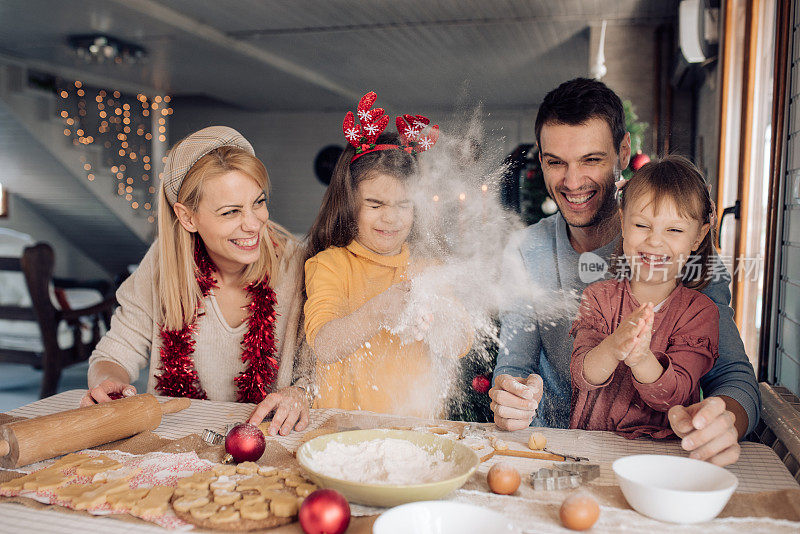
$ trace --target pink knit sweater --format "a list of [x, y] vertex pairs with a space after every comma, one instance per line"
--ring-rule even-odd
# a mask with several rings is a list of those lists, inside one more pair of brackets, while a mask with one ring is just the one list
[[599, 385], [590, 384], [583, 376], [584, 356], [618, 327], [620, 321], [631, 313], [640, 305], [631, 292], [629, 281], [612, 279], [594, 283], [586, 288], [577, 320], [573, 324], [570, 335], [574, 337], [574, 345], [571, 361], [572, 390], [570, 428], [613, 431], [628, 438], [633, 438], [648, 435], [658, 439], [672, 435], [667, 416], [669, 408], [676, 405], [688, 405], [700, 401], [699, 379], [711, 369], [718, 355], [719, 323], [718, 309], [711, 299], [699, 292], [680, 285], [674, 290], [656, 313], [650, 348], [665, 370], [658, 380], [649, 384], [638, 383], [627, 364], [621, 362], [606, 382]]

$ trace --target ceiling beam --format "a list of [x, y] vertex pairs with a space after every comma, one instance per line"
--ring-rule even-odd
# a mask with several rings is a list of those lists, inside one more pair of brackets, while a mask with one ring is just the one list
[[112, 2], [145, 16], [158, 19], [160, 23], [166, 24], [201, 39], [282, 71], [352, 101], [358, 101], [363, 95], [359, 92], [336, 83], [318, 72], [300, 65], [268, 51], [229, 36], [213, 27], [198, 21], [175, 10], [160, 4], [153, 0], [111, 0]]

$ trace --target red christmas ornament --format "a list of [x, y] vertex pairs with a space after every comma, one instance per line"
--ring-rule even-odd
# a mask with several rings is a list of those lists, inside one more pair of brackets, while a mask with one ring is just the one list
[[630, 164], [631, 168], [635, 171], [639, 170], [640, 168], [651, 161], [649, 155], [642, 153], [637, 153], [632, 159]]
[[486, 375], [476, 375], [472, 381], [472, 386], [473, 390], [479, 393], [484, 394], [488, 392], [491, 387], [491, 382]]
[[266, 442], [263, 434], [258, 427], [247, 423], [242, 423], [232, 428], [226, 437], [225, 444], [226, 451], [233, 459], [237, 463], [248, 461], [257, 461], [262, 455], [265, 449]]
[[306, 534], [343, 534], [348, 527], [351, 515], [350, 508], [347, 500], [337, 491], [330, 489], [321, 489], [315, 491], [306, 497], [301, 506], [298, 514], [301, 527]]

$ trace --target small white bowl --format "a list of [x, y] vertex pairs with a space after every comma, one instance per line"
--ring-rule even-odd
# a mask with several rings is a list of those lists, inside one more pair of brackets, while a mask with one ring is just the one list
[[468, 504], [446, 501], [420, 501], [395, 507], [381, 514], [373, 525], [373, 534], [490, 534], [516, 533], [517, 531], [513, 524], [502, 515], [492, 510]]
[[621, 489], [630, 506], [642, 514], [657, 520], [674, 523], [693, 523], [711, 520], [721, 512], [738, 485], [737, 477], [725, 469], [707, 462], [682, 457], [661, 455], [633, 455], [617, 459], [612, 466]]

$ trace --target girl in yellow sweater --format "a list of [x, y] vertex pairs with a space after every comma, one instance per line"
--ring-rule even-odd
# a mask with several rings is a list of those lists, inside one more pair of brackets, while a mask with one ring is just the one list
[[305, 275], [307, 300], [304, 308], [306, 336], [316, 355], [317, 393], [314, 406], [318, 408], [341, 408], [426, 417], [438, 416], [441, 384], [436, 384], [427, 347], [420, 341], [404, 343], [388, 330], [398, 323], [410, 288], [408, 278], [414, 260], [410, 258], [407, 240], [413, 229], [414, 209], [406, 183], [417, 171], [416, 154], [433, 146], [439, 133], [435, 125], [426, 136], [421, 134], [429, 121], [422, 116], [397, 117], [398, 134], [381, 134], [389, 119], [380, 108], [369, 110], [377, 97], [369, 92], [358, 105], [358, 126], [351, 111], [346, 115], [343, 128], [349, 144], [338, 160], [318, 216], [309, 233]]

